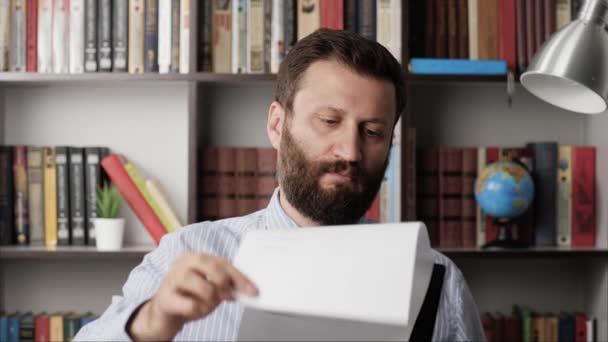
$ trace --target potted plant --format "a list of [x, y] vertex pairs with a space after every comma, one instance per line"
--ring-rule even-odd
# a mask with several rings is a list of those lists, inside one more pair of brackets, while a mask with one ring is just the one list
[[125, 219], [117, 217], [122, 202], [122, 198], [115, 186], [104, 185], [98, 189], [97, 196], [96, 206], [98, 213], [98, 218], [93, 219], [96, 233], [96, 246], [98, 250], [118, 250], [122, 248], [122, 243], [125, 223]]

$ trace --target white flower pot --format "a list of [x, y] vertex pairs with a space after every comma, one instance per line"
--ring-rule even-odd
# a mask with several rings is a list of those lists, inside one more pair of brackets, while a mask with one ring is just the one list
[[99, 251], [113, 251], [120, 250], [122, 247], [125, 223], [125, 218], [95, 218], [94, 222], [96, 234], [96, 246]]

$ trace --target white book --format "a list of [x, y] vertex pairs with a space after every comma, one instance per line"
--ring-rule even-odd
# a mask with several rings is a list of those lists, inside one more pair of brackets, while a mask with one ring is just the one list
[[69, 65], [70, 73], [84, 73], [84, 0], [70, 0], [69, 22], [70, 20], [69, 29], [69, 52], [70, 50], [69, 59]]
[[247, 12], [248, 2], [247, 0], [232, 0], [232, 73], [243, 73], [247, 72], [247, 33], [248, 23]]
[[10, 0], [0, 0], [0, 72], [8, 70], [9, 49], [10, 39], [10, 29], [11, 25], [10, 18]]
[[270, 65], [271, 69], [270, 72], [275, 74], [278, 73], [280, 64], [284, 57], [285, 52], [284, 35], [284, 0], [273, 0], [272, 5], [271, 35]]
[[53, 21], [52, 28], [53, 36], [52, 40], [53, 62], [53, 71], [56, 73], [69, 73], [69, 24], [68, 20], [69, 2], [68, 0], [55, 0], [53, 7]]
[[571, 0], [556, 0], [556, 26], [557, 30], [559, 30], [571, 22], [572, 18], [572, 7]]
[[264, 73], [264, 0], [248, 0], [248, 6], [247, 13], [248, 17], [247, 54], [247, 69], [249, 73]]
[[169, 73], [171, 62], [171, 0], [159, 0], [158, 5], [158, 55], [159, 73], [164, 74]]
[[39, 0], [38, 15], [38, 29], [37, 42], [38, 48], [37, 55], [37, 73], [50, 73], [53, 71], [52, 58], [52, 33], [53, 11], [53, 0]]
[[378, 0], [377, 4], [376, 17], [377, 41], [389, 50], [394, 57], [400, 62], [402, 58], [401, 55], [401, 4], [400, 0]]
[[[245, 312], [238, 340], [294, 340], [306, 336], [311, 340], [353, 340], [353, 329], [357, 330], [359, 340], [392, 340], [398, 336], [392, 335], [399, 331], [399, 340], [408, 340], [423, 303], [433, 271], [434, 258], [425, 226], [420, 222], [392, 224], [349, 225], [300, 229], [284, 229], [252, 231], [244, 234], [234, 260], [235, 267], [244, 273], [258, 287], [259, 295], [252, 298], [237, 292], [237, 299], [245, 305]], [[317, 325], [304, 324], [312, 319], [315, 323], [333, 322], [337, 319], [360, 322], [345, 329], [343, 325], [333, 325], [332, 331], [320, 332]], [[288, 317], [294, 318], [288, 328], [260, 329], [253, 322], [283, 320]], [[364, 329], [371, 326], [377, 327], [373, 333]]]
[[479, 59], [478, 40], [478, 5], [477, 7], [478, 0], [468, 0], [468, 13], [469, 45], [469, 59], [475, 60]]
[[128, 72], [134, 74], [139, 73], [143, 73], [144, 69], [144, 12], [143, 8], [144, 4], [144, 0], [129, 0], [129, 21], [128, 25], [129, 29], [128, 48]]
[[180, 27], [181, 25], [180, 34], [180, 63], [179, 67], [180, 73], [185, 74], [190, 73], [190, 20], [191, 0], [181, 0], [180, 13]]
[[11, 19], [11, 41], [9, 51], [9, 70], [16, 72], [26, 72], [26, 4], [25, 0], [12, 0]]

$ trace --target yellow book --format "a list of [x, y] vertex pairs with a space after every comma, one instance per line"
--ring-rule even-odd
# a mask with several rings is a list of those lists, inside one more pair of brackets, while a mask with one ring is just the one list
[[161, 210], [168, 220], [172, 226], [178, 228], [183, 226], [175, 213], [171, 208], [166, 198], [162, 193], [156, 181], [149, 179], [145, 181], [146, 187], [152, 197], [156, 202]]
[[163, 213], [159, 206], [152, 196], [151, 196], [146, 187], [142, 176], [131, 162], [126, 162], [124, 165], [125, 170], [131, 179], [135, 184], [142, 195], [160, 221], [167, 232], [171, 232], [175, 231], [176, 227], [172, 225], [165, 215]]
[[572, 209], [571, 201], [572, 191], [572, 146], [560, 145], [558, 148], [558, 166], [556, 183], [557, 183], [556, 205], [557, 219], [557, 245], [561, 247], [571, 247], [571, 237], [572, 231], [571, 227]]
[[62, 314], [58, 313], [50, 316], [49, 320], [50, 340], [51, 341], [64, 341], [64, 337], [63, 331], [64, 333], [63, 324], [63, 318]]
[[50, 147], [43, 147], [43, 168], [44, 206], [44, 219], [45, 245], [48, 247], [55, 247], [57, 244], [57, 210], [56, 175], [55, 152], [54, 148]]

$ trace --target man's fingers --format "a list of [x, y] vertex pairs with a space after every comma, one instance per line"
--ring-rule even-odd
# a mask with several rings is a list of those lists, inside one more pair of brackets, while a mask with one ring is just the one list
[[219, 289], [211, 283], [206, 280], [199, 274], [192, 271], [191, 272], [187, 272], [177, 286], [177, 289], [182, 292], [197, 299], [198, 301], [207, 303], [214, 307], [218, 305], [221, 298]]

